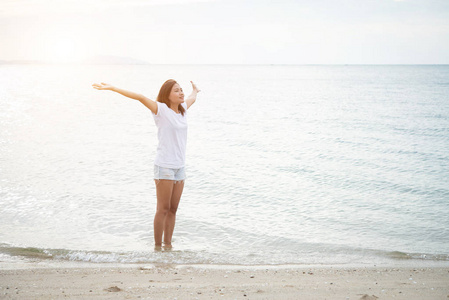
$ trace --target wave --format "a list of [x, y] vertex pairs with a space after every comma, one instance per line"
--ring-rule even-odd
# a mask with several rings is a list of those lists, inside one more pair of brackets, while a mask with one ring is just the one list
[[397, 251], [394, 251], [390, 252], [386, 252], [387, 257], [393, 258], [394, 259], [405, 260], [409, 259], [412, 260], [416, 259], [417, 260], [421, 260], [442, 261], [449, 261], [449, 254], [436, 254], [416, 253], [408, 253]]
[[[293, 265], [300, 264], [344, 264], [358, 262], [367, 262], [372, 261], [373, 257], [378, 259], [374, 261], [392, 260], [449, 261], [449, 254], [409, 253], [398, 251], [387, 251], [360, 249], [353, 249], [345, 251], [335, 249], [334, 256], [332, 256], [332, 250], [327, 253], [320, 253], [314, 252], [307, 255], [301, 254], [301, 259], [275, 260], [265, 260], [261, 257], [256, 256], [246, 257], [225, 256], [221, 254], [202, 251], [169, 250], [157, 251], [135, 251], [123, 252], [101, 251], [91, 251], [60, 249], [48, 249], [29, 247], [16, 247], [3, 244], [0, 247], [0, 261], [7, 260], [5, 255], [11, 258], [22, 258], [39, 261], [46, 260], [53, 260], [77, 262], [135, 264], [141, 263], [156, 264], [201, 264], [224, 265], [282, 265], [289, 264]], [[342, 256], [336, 255], [335, 257], [336, 252], [345, 252], [347, 255], [347, 259], [342, 259]]]
[[185, 264], [209, 263], [205, 257], [201, 257], [201, 253], [197, 253], [189, 251], [163, 250], [164, 251], [143, 251], [121, 252], [99, 251], [67, 250], [69, 249], [48, 249], [29, 247], [22, 247], [0, 246], [0, 253], [13, 257], [20, 257], [32, 260], [57, 260], [78, 262], [101, 263], [121, 263], [125, 264], [144, 263], [162, 263]]

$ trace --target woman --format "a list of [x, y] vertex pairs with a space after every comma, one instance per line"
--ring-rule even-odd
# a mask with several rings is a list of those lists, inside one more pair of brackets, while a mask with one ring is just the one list
[[159, 141], [154, 166], [154, 178], [156, 186], [157, 202], [157, 207], [154, 219], [154, 231], [155, 249], [162, 249], [162, 238], [164, 242], [164, 248], [170, 249], [172, 246], [171, 242], [175, 224], [176, 214], [184, 186], [185, 174], [185, 157], [187, 133], [187, 127], [186, 112], [195, 101], [199, 90], [195, 84], [191, 81], [193, 90], [189, 97], [184, 101], [184, 94], [182, 88], [175, 80], [169, 79], [162, 86], [157, 97], [156, 102], [140, 94], [121, 89], [105, 83], [97, 84], [93, 84], [94, 88], [100, 90], [111, 90], [132, 99], [138, 100], [144, 105], [152, 111], [155, 122], [158, 129], [158, 139]]

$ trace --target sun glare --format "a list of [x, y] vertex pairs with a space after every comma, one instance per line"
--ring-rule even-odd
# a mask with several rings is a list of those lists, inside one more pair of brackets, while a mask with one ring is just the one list
[[77, 41], [67, 38], [62, 38], [60, 39], [56, 39], [48, 43], [45, 48], [46, 48], [45, 54], [43, 60], [47, 62], [54, 63], [76, 63], [82, 61], [86, 56], [82, 48], [83, 48]]

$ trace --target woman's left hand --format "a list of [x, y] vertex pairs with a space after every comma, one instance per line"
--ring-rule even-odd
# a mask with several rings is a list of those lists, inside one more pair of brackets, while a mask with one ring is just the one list
[[193, 81], [190, 81], [192, 85], [193, 90], [197, 92], [197, 93], [201, 91], [196, 85], [197, 84], [193, 83]]

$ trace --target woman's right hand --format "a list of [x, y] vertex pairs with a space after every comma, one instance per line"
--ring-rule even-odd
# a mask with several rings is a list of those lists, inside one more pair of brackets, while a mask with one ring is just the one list
[[113, 86], [109, 84], [101, 82], [103, 83], [99, 84], [95, 83], [91, 86], [94, 86], [92, 87], [98, 90], [113, 90], [114, 86]]

